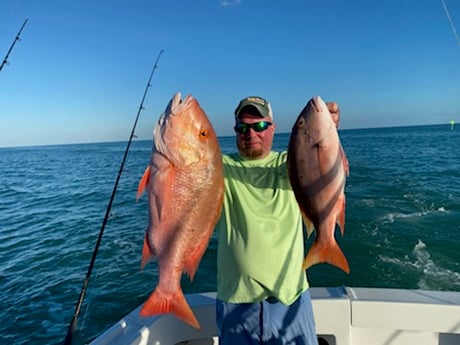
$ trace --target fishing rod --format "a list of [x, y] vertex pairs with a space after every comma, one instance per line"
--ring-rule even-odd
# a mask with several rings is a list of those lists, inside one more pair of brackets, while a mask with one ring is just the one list
[[1, 65], [0, 66], [0, 71], [1, 71], [4, 65], [7, 64], [8, 64], [8, 58], [15, 44], [19, 39], [20, 41], [20, 36], [28, 20], [29, 19], [26, 19], [18, 32], [6, 55]]
[[131, 132], [127, 145], [118, 173], [107, 208], [96, 243], [86, 276], [75, 310], [73, 317], [69, 325], [68, 331], [63, 345], [70, 345], [77, 326], [78, 317], [80, 313], [82, 304], [86, 293], [87, 288], [102, 238], [110, 213], [111, 208], [116, 192], [117, 188], [124, 166], [132, 140], [135, 136], [135, 130], [141, 112], [144, 108], [143, 104], [150, 86], [153, 75], [157, 67], [159, 59], [163, 52], [163, 48], [159, 53], [156, 60], [147, 83]]
[[456, 39], [458, 45], [460, 46], [460, 38], [457, 32], [454, 24], [450, 15], [446, 4], [444, 0], [441, 0], [441, 2], [443, 6], [445, 12], [451, 27], [453, 33]]

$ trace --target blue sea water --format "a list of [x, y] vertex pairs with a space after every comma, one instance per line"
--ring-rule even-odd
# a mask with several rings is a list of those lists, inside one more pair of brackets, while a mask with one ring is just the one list
[[[340, 137], [350, 163], [350, 173], [346, 187], [347, 206], [344, 238], [337, 232], [336, 236], [349, 261], [351, 273], [347, 275], [334, 267], [324, 264], [312, 267], [308, 272], [311, 286], [346, 286], [399, 288], [460, 291], [460, 131], [446, 125], [350, 130], [341, 130]], [[0, 148], [0, 344], [59, 344], [64, 340], [83, 283], [126, 146], [124, 142], [56, 146]], [[90, 340], [144, 301], [157, 283], [156, 264], [150, 264], [140, 272], [140, 257], [147, 220], [147, 201], [145, 196], [136, 203], [135, 196], [138, 182], [149, 160], [151, 141], [135, 141], [131, 147], [101, 244], [79, 320], [74, 344], [82, 344]], [[192, 284], [184, 277], [182, 285], [186, 293], [215, 290], [216, 262], [216, 240], [213, 236]], [[277, 134], [273, 149], [287, 149], [288, 134]], [[234, 137], [224, 137], [220, 139], [223, 152], [234, 151]]]

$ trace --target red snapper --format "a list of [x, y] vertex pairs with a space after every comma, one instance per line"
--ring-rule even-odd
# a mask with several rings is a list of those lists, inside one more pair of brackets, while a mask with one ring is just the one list
[[195, 99], [190, 95], [181, 101], [181, 93], [175, 93], [154, 129], [154, 140], [150, 164], [139, 184], [138, 198], [145, 188], [148, 194], [149, 214], [149, 223], [146, 233], [142, 255], [142, 268], [152, 257], [157, 259], [159, 270], [159, 281], [155, 289], [141, 309], [140, 316], [146, 316], [166, 313], [170, 313], [199, 330], [200, 325], [187, 302], [180, 285], [181, 276], [185, 271], [192, 281], [221, 212], [224, 188], [222, 158], [217, 136], [208, 118]]
[[301, 210], [302, 216], [309, 236], [316, 229], [316, 238], [309, 249], [303, 264], [303, 270], [319, 263], [329, 263], [349, 273], [349, 266], [347, 260], [334, 237], [337, 223], [343, 236], [345, 223], [345, 197], [344, 190], [346, 178], [349, 172], [348, 161], [340, 141], [336, 126], [326, 105], [320, 97], [314, 97], [309, 101], [296, 120], [291, 132], [288, 150], [288, 169], [290, 182]]

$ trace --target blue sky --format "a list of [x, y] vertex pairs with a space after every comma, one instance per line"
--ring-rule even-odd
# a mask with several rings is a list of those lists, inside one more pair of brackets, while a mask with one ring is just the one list
[[[234, 0], [171, 1], [141, 0], [70, 1], [60, 0], [0, 0], [0, 56], [1, 62], [24, 20], [30, 19], [9, 57], [9, 64], [0, 71], [0, 147], [123, 140], [128, 139], [150, 71], [160, 50], [164, 49], [152, 82], [136, 132], [140, 139], [150, 139], [157, 119], [174, 93], [191, 94], [197, 98], [220, 136], [232, 135], [233, 111], [240, 99], [249, 95], [259, 95], [271, 100], [279, 132], [288, 132], [305, 103], [314, 95], [338, 102], [342, 111], [341, 129], [447, 123], [453, 119], [460, 123], [460, 46], [440, 0], [349, 0], [301, 0], [290, 1]], [[444, 0], [455, 28], [460, 31], [460, 1]]]

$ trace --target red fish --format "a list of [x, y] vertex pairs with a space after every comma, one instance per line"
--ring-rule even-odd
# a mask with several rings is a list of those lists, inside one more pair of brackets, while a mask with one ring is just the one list
[[292, 129], [288, 150], [288, 163], [289, 179], [301, 211], [308, 236], [316, 229], [316, 238], [309, 249], [303, 264], [303, 270], [319, 263], [328, 263], [337, 267], [349, 274], [350, 269], [346, 258], [335, 239], [336, 224], [338, 224], [343, 237], [345, 222], [345, 197], [344, 190], [346, 177], [349, 173], [348, 161], [340, 141], [336, 126], [326, 105], [320, 97], [314, 97], [307, 104], [298, 117]]
[[192, 281], [200, 261], [206, 249], [222, 208], [224, 186], [222, 160], [219, 144], [214, 130], [208, 118], [195, 99], [189, 95], [182, 102], [180, 93], [176, 93], [172, 98], [154, 130], [154, 140], [151, 161], [139, 184], [137, 197], [146, 189], [148, 194], [149, 212], [149, 223], [146, 233], [142, 255], [142, 268], [152, 258], [158, 259], [159, 281], [155, 289], [141, 309], [140, 316], [150, 316], [158, 314], [171, 313], [195, 328], [200, 329], [199, 323], [187, 302], [180, 285], [181, 276], [185, 271]]

